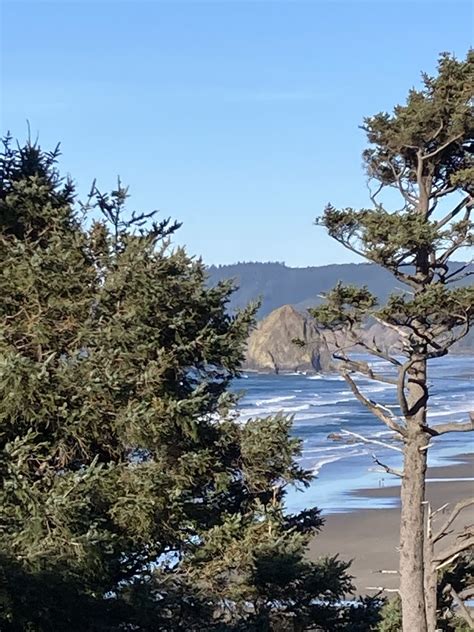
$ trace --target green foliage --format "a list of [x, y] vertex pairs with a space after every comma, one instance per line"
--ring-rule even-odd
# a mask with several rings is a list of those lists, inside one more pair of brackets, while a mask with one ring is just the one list
[[[423, 76], [423, 89], [410, 91], [406, 104], [394, 108], [393, 114], [381, 113], [366, 119], [364, 126], [371, 147], [363, 153], [369, 178], [376, 182], [376, 190], [371, 196], [374, 208], [356, 210], [351, 208], [337, 209], [330, 204], [316, 223], [326, 228], [332, 237], [354, 252], [387, 269], [404, 285], [389, 298], [385, 306], [377, 310], [368, 295], [361, 301], [355, 288], [340, 284], [326, 295], [326, 304], [313, 310], [315, 317], [322, 325], [335, 329], [351, 328], [370, 315], [396, 328], [404, 337], [404, 351], [420, 352], [420, 343], [424, 348], [424, 356], [428, 358], [442, 349], [446, 350], [458, 339], [467, 333], [473, 317], [472, 306], [474, 297], [472, 287], [450, 289], [449, 284], [473, 273], [466, 264], [450, 268], [450, 260], [456, 251], [474, 244], [472, 213], [472, 175], [474, 167], [474, 114], [472, 106], [474, 79], [474, 52], [469, 50], [465, 61], [459, 61], [447, 54], [440, 55], [437, 77]], [[402, 200], [402, 208], [396, 211], [387, 210], [380, 196], [387, 187], [396, 189]], [[438, 205], [449, 209], [442, 218], [437, 216]], [[457, 194], [467, 194], [460, 202], [458, 197], [448, 207], [451, 197]]]
[[[474, 208], [474, 112], [472, 99], [474, 92], [474, 51], [470, 50], [461, 62], [448, 54], [441, 54], [436, 77], [423, 75], [423, 88], [410, 90], [405, 104], [396, 106], [391, 114], [383, 112], [366, 119], [364, 126], [370, 146], [363, 154], [369, 181], [373, 209], [335, 208], [329, 204], [316, 223], [324, 227], [333, 238], [353, 252], [386, 269], [403, 285], [380, 306], [366, 288], [359, 289], [339, 284], [325, 295], [325, 303], [311, 311], [317, 321], [332, 332], [337, 351], [334, 355], [354, 393], [387, 427], [403, 436], [405, 446], [402, 497], [400, 576], [401, 599], [403, 603], [403, 629], [431, 629], [433, 622], [427, 622], [436, 595], [423, 595], [422, 586], [429, 573], [436, 575], [435, 563], [428, 558], [420, 565], [417, 560], [424, 550], [423, 509], [419, 502], [424, 493], [427, 450], [430, 436], [438, 434], [427, 416], [430, 395], [427, 368], [428, 360], [446, 355], [457, 341], [467, 335], [474, 321], [474, 286], [454, 287], [450, 285], [474, 274], [468, 263], [452, 264], [453, 254], [474, 244], [472, 213]], [[390, 417], [380, 413], [383, 405], [366, 398], [348, 372], [363, 374], [372, 379], [397, 384], [398, 409]], [[360, 337], [361, 327], [371, 317], [398, 335], [395, 345], [384, 349]], [[357, 343], [369, 353], [390, 363], [398, 373], [397, 380], [374, 374], [368, 364], [349, 358], [351, 351]], [[395, 600], [384, 606], [380, 632], [398, 632], [402, 627], [399, 601]], [[438, 609], [450, 611], [449, 597], [442, 590], [438, 595]], [[401, 205], [395, 210], [388, 210], [385, 205], [393, 200], [392, 188], [400, 195]], [[439, 629], [454, 631], [456, 624], [440, 616]], [[471, 430], [469, 422], [462, 427], [454, 425], [454, 430]], [[408, 449], [409, 444], [421, 446], [415, 451]], [[346, 346], [337, 341], [346, 340]]]
[[[305, 556], [308, 541], [323, 524], [317, 508], [288, 516], [282, 509], [288, 485], [306, 486], [311, 476], [296, 464], [301, 444], [291, 436], [291, 420], [282, 416], [239, 424], [235, 414], [235, 398], [227, 388], [237, 375], [254, 313], [253, 306], [230, 316], [227, 306], [234, 288], [226, 281], [209, 288], [203, 263], [169, 244], [177, 225], [167, 220], [156, 223], [154, 214], [126, 214], [127, 191], [120, 185], [108, 196], [93, 189], [88, 203], [75, 211], [73, 184], [62, 180], [56, 168], [58, 152], [46, 153], [32, 143], [14, 150], [7, 138], [0, 163], [0, 472], [3, 483], [0, 493], [0, 628], [36, 632], [71, 630], [199, 631], [206, 630], [357, 630], [349, 626], [364, 615], [376, 616], [378, 604], [370, 602], [341, 608], [339, 600], [352, 590], [347, 564], [331, 557], [312, 564]], [[89, 224], [84, 221], [90, 212], [95, 219]]]
[[323, 326], [336, 330], [348, 328], [351, 329], [356, 325], [361, 324], [362, 321], [377, 304], [377, 299], [369, 291], [366, 287], [359, 288], [354, 286], [345, 286], [338, 282], [335, 288], [325, 295], [325, 303], [309, 310], [310, 314]]
[[437, 77], [423, 75], [423, 86], [421, 90], [411, 89], [405, 104], [396, 106], [392, 115], [381, 113], [365, 119], [364, 124], [368, 139], [373, 147], [364, 152], [368, 174], [385, 185], [398, 186], [401, 177], [406, 178], [408, 187], [416, 181], [416, 173], [419, 167], [418, 151], [430, 156], [430, 161], [426, 168], [436, 189], [442, 191], [448, 185], [468, 189], [473, 185], [472, 171], [474, 167], [471, 142], [474, 125], [474, 115], [472, 107], [472, 97], [474, 86], [474, 51], [470, 50], [464, 61], [459, 61], [447, 53], [440, 55]]

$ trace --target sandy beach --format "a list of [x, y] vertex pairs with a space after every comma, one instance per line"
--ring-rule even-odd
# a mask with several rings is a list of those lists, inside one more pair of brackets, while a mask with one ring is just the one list
[[[386, 509], [367, 509], [349, 513], [325, 514], [325, 524], [320, 534], [314, 538], [310, 546], [309, 555], [312, 560], [321, 556], [339, 554], [340, 559], [353, 560], [351, 571], [358, 594], [368, 594], [375, 593], [369, 587], [395, 588], [398, 583], [398, 576], [394, 574], [380, 574], [380, 570], [396, 570], [398, 565], [398, 555], [397, 551], [400, 513], [399, 507]], [[474, 481], [452, 480], [474, 477], [474, 453], [458, 456], [459, 464], [430, 468], [428, 474], [428, 479], [437, 479], [436, 482], [427, 482], [427, 496], [434, 511], [446, 503], [451, 503], [440, 515], [440, 520], [445, 519], [451, 508], [458, 501], [474, 494]], [[350, 493], [365, 498], [383, 497], [388, 498], [399, 497], [399, 487], [386, 487], [373, 489], [363, 489]], [[454, 526], [460, 527], [474, 522], [474, 508], [470, 507], [459, 516]]]

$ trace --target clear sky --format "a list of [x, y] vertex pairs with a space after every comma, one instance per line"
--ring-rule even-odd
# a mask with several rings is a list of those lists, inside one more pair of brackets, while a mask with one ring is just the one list
[[342, 206], [363, 206], [369, 202], [360, 155], [366, 140], [358, 127], [364, 116], [386, 109], [403, 100], [409, 87], [418, 83], [420, 70], [434, 71], [437, 53], [447, 50], [463, 57], [473, 40], [473, 4], [462, 0], [284, 1], [115, 0], [47, 1], [0, 0], [2, 15], [1, 127], [23, 140], [27, 133], [26, 119], [46, 148], [62, 141], [62, 170], [71, 173], [84, 193], [95, 176], [103, 190], [113, 187], [118, 173], [131, 189], [130, 209], [147, 210], [155, 208], [185, 223], [176, 240], [209, 263], [229, 263], [242, 260], [283, 261], [294, 267], [356, 260], [311, 224], [328, 201]]

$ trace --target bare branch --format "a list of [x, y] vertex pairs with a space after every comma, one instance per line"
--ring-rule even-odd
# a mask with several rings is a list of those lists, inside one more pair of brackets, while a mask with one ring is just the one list
[[363, 404], [378, 418], [389, 428], [403, 436], [406, 436], [406, 432], [405, 428], [396, 422], [394, 418], [387, 415], [378, 404], [370, 400], [364, 396], [354, 381], [347, 372], [342, 372], [342, 375], [350, 387], [356, 398]]
[[398, 172], [393, 164], [390, 160], [387, 160], [387, 164], [389, 165], [395, 180], [396, 187], [399, 191], [402, 196], [408, 204], [415, 205], [416, 203], [416, 198], [410, 194], [408, 190], [402, 186], [402, 179], [406, 173], [406, 168], [402, 169], [402, 171]]
[[374, 320], [387, 327], [396, 331], [402, 340], [405, 339], [409, 338], [410, 334], [404, 329], [400, 326], [390, 323], [387, 322], [381, 319], [375, 315], [373, 315]]
[[451, 513], [447, 519], [444, 523], [435, 534], [432, 539], [433, 545], [440, 540], [448, 534], [448, 530], [449, 528], [460, 513], [466, 508], [474, 504], [474, 498], [470, 498], [459, 502], [455, 505]]
[[[374, 337], [371, 345], [362, 340], [351, 330], [347, 332], [351, 338], [354, 344], [349, 347], [357, 345], [361, 346], [370, 354], [385, 360], [391, 364], [398, 367], [402, 365], [402, 363], [394, 357], [389, 354], [385, 352], [377, 346]], [[337, 345], [339, 349], [343, 348]], [[379, 322], [384, 323], [380, 320]]]
[[362, 346], [369, 353], [379, 358], [384, 359], [390, 363], [395, 366], [401, 366], [401, 362], [389, 354], [384, 352], [375, 344], [375, 340], [373, 340], [373, 346], [368, 345], [365, 341], [359, 341], [360, 346]]
[[446, 503], [440, 507], [432, 513], [431, 517], [433, 518], [438, 514], [442, 512], [448, 507], [450, 503]]
[[446, 250], [436, 261], [437, 265], [441, 265], [445, 264], [452, 255], [459, 249], [465, 246], [468, 235], [469, 222], [472, 209], [472, 203], [466, 209], [464, 216], [462, 221], [465, 223], [464, 228], [464, 232], [456, 239], [452, 241], [452, 245], [448, 248]]
[[370, 187], [369, 180], [367, 183], [367, 187], [369, 192], [369, 196], [372, 202], [376, 208], [380, 210], [384, 207], [379, 203], [376, 198], [382, 190], [384, 186], [383, 182], [378, 186], [376, 191], [374, 192], [373, 193]]
[[395, 476], [399, 478], [403, 478], [404, 476], [403, 472], [400, 470], [393, 468], [390, 467], [383, 463], [377, 458], [375, 454], [373, 454], [373, 459], [376, 464], [383, 468], [384, 471], [391, 475]]
[[346, 429], [341, 429], [341, 434], [349, 435], [357, 438], [364, 443], [373, 444], [379, 445], [385, 448], [391, 449], [401, 453], [403, 453], [403, 449], [385, 442], [379, 440], [367, 438], [360, 434], [345, 430]]
[[398, 399], [400, 406], [402, 412], [406, 417], [410, 415], [410, 408], [408, 404], [405, 392], [405, 378], [408, 371], [413, 365], [416, 360], [412, 358], [408, 361], [400, 368], [397, 383], [397, 393]]
[[[469, 260], [471, 261], [466, 262], [459, 268], [455, 271], [445, 276], [443, 276], [443, 280], [444, 282], [448, 282], [459, 274], [461, 273], [474, 262], [474, 259]], [[460, 278], [464, 278], [464, 276], [469, 276], [470, 273], [466, 273], [466, 274], [461, 276]]]
[[435, 570], [437, 571], [448, 566], [454, 562], [461, 554], [461, 552], [458, 552], [451, 557], [446, 560], [442, 563], [437, 566], [436, 566]]
[[466, 621], [470, 629], [474, 629], [474, 620], [469, 610], [466, 606], [458, 593], [454, 589], [449, 583], [445, 588], [443, 592], [448, 592], [451, 594], [453, 601], [459, 609], [459, 613], [462, 618]]
[[451, 221], [472, 199], [470, 195], [468, 195], [453, 209], [444, 217], [440, 220], [436, 222], [436, 226], [438, 229], [441, 228]]
[[344, 370], [349, 370], [366, 376], [375, 381], [381, 382], [393, 385], [397, 385], [397, 380], [386, 376], [379, 373], [375, 373], [367, 362], [358, 360], [351, 359], [344, 355], [340, 355], [333, 353], [334, 358], [344, 363]]
[[460, 598], [464, 600], [469, 598], [474, 597], [474, 585], [472, 585], [462, 590], [459, 594]]
[[452, 557], [456, 556], [461, 553], [473, 547], [474, 545], [474, 535], [465, 538], [454, 544], [443, 551], [439, 553], [434, 556], [434, 561], [442, 563]]
[[461, 276], [451, 278], [448, 280], [445, 279], [445, 283], [454, 283], [459, 281], [463, 279], [471, 276], [474, 275], [474, 271], [467, 271], [460, 275]]
[[470, 420], [466, 422], [450, 422], [429, 427], [427, 431], [434, 436], [438, 436], [449, 433], [456, 432], [469, 432], [474, 431], [474, 412], [469, 412]]

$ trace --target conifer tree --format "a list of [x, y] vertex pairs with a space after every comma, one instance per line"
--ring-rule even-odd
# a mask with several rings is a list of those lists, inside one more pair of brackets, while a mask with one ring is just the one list
[[[370, 208], [362, 209], [327, 207], [317, 223], [326, 228], [330, 236], [353, 252], [390, 271], [405, 289], [392, 295], [386, 305], [377, 305], [377, 299], [367, 289], [339, 285], [326, 295], [325, 303], [315, 308], [313, 314], [320, 324], [332, 332], [345, 332], [346, 341], [387, 362], [396, 375], [379, 374], [344, 348], [336, 352], [340, 370], [357, 399], [403, 441], [404, 471], [386, 467], [386, 471], [401, 477], [400, 586], [404, 632], [433, 632], [436, 628], [436, 590], [438, 569], [474, 544], [474, 535], [470, 530], [443, 551], [438, 547], [460, 511], [474, 501], [467, 500], [454, 508], [445, 525], [436, 529], [432, 523], [433, 515], [425, 500], [425, 481], [428, 451], [432, 442], [449, 432], [468, 432], [474, 429], [473, 415], [463, 423], [432, 424], [427, 416], [430, 395], [428, 367], [430, 360], [446, 356], [455, 342], [467, 334], [473, 322], [474, 287], [464, 282], [473, 272], [469, 264], [453, 266], [450, 261], [456, 253], [473, 244], [472, 218], [474, 187], [474, 53], [471, 49], [463, 61], [448, 54], [441, 55], [436, 76], [423, 75], [422, 89], [411, 89], [405, 104], [396, 106], [392, 114], [382, 112], [365, 120], [364, 126], [370, 146], [364, 153], [364, 160], [372, 189]], [[371, 399], [357, 382], [357, 375], [394, 384], [397, 389], [399, 410], [394, 412]], [[360, 336], [361, 328], [369, 317], [397, 333], [401, 345], [392, 353]], [[394, 190], [402, 202], [393, 206]]]
[[331, 557], [314, 564], [305, 559], [306, 544], [323, 524], [316, 508], [288, 516], [283, 509], [287, 486], [307, 484], [311, 476], [296, 463], [301, 444], [291, 434], [291, 420], [282, 416], [240, 424], [235, 414], [235, 398], [227, 388], [238, 372], [254, 310], [252, 306], [231, 316], [226, 308], [233, 287], [227, 282], [208, 288], [203, 262], [189, 257], [182, 248], [171, 248], [170, 239], [178, 226], [167, 220], [157, 223], [155, 215], [126, 213], [127, 191], [120, 185], [110, 194], [101, 194], [94, 185], [89, 203], [81, 207], [75, 203], [73, 183], [61, 179], [57, 169], [58, 151], [44, 152], [34, 142], [15, 148], [7, 137], [0, 160], [0, 544], [0, 628], [7, 631], [133, 631], [354, 630], [364, 612], [375, 622], [378, 604], [370, 601], [342, 609], [338, 603], [352, 588], [347, 564]]

